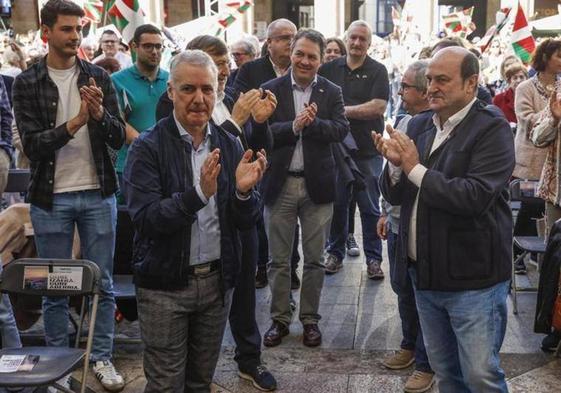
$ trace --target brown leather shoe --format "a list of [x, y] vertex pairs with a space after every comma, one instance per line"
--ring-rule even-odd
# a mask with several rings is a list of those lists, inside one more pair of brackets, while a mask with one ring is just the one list
[[307, 324], [303, 326], [303, 345], [310, 347], [315, 347], [320, 345], [322, 340], [322, 336], [318, 326], [318, 324]]
[[273, 320], [272, 325], [264, 335], [263, 340], [263, 344], [268, 347], [272, 347], [277, 346], [282, 343], [282, 337], [283, 337], [289, 334], [289, 327], [280, 322]]

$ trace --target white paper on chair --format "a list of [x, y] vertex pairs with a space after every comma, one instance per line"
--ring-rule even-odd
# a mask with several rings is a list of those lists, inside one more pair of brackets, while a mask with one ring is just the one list
[[52, 268], [52, 272], [48, 273], [48, 290], [78, 290], [78, 291], [82, 289], [82, 281], [83, 267], [57, 266]]
[[74, 290], [78, 291], [82, 289], [82, 283], [83, 267], [61, 266], [25, 266], [23, 287], [27, 289], [42, 290], [66, 290], [70, 291]]
[[2, 355], [0, 358], [0, 373], [10, 373], [20, 371], [31, 371], [36, 364], [38, 363], [39, 359], [39, 355]]

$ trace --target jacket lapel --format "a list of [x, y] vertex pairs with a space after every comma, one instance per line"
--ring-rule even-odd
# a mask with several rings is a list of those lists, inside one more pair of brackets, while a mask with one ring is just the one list
[[280, 92], [282, 97], [282, 101], [286, 102], [287, 115], [286, 113], [288, 119], [294, 119], [296, 116], [294, 104], [294, 100], [293, 91], [291, 83], [291, 79], [290, 74], [288, 74], [280, 78], [283, 78], [280, 84]]
[[325, 92], [325, 88], [324, 81], [318, 76], [317, 82], [315, 86], [313, 87], [309, 102], [310, 104], [315, 102], [318, 107], [318, 109], [323, 107], [323, 99], [324, 101], [326, 95]]

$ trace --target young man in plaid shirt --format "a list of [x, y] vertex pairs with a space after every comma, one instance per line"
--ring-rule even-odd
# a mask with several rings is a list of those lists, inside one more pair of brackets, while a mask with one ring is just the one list
[[[114, 193], [117, 189], [116, 177], [106, 146], [119, 150], [124, 141], [124, 123], [120, 117], [116, 96], [109, 77], [101, 68], [80, 60], [77, 55], [81, 37], [83, 10], [69, 0], [49, 0], [41, 10], [42, 35], [48, 39], [49, 53], [44, 59], [18, 76], [13, 85], [14, 112], [25, 153], [31, 161], [31, 178], [27, 198], [31, 205], [31, 215], [38, 254], [43, 258], [70, 258], [75, 225], [80, 235], [82, 257], [97, 262], [102, 274], [101, 293], [91, 358], [96, 376], [107, 390], [116, 391], [124, 388], [124, 382], [111, 363], [115, 304], [112, 279], [116, 221], [116, 205]], [[44, 298], [43, 308], [47, 345], [68, 346], [68, 299]]]

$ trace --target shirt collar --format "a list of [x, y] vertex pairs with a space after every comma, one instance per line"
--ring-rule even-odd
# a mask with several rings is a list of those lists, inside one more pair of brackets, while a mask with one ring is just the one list
[[[148, 78], [141, 73], [140, 72], [137, 67], [135, 62], [130, 68], [133, 75], [139, 79], [148, 80]], [[163, 75], [161, 68], [158, 68], [158, 73], [157, 71], [156, 77], [154, 81], [158, 80], [163, 79]]]
[[293, 71], [290, 72], [291, 81], [291, 85], [294, 90], [296, 88], [302, 91], [308, 90], [306, 89], [311, 88], [313, 88], [317, 83], [317, 72], [314, 76], [314, 78], [312, 81], [307, 87], [303, 87], [298, 84], [295, 80], [294, 78]]
[[[37, 65], [37, 73], [38, 79], [43, 79], [48, 77], [47, 55], [45, 55], [39, 62]], [[84, 63], [83, 65], [83, 60], [76, 56], [76, 66], [81, 74], [86, 73]]]
[[432, 118], [433, 122], [437, 128], [437, 130], [442, 130], [445, 126], [449, 126], [451, 129], [458, 125], [466, 116], [473, 105], [476, 101], [478, 97], [474, 97], [467, 105], [453, 115], [449, 117], [449, 119], [442, 125], [440, 124], [440, 120], [439, 116], [435, 113]]
[[285, 75], [289, 67], [283, 70], [283, 69], [275, 64], [270, 56], [268, 56], [268, 58], [277, 76], [280, 76]]
[[[193, 140], [192, 137], [187, 131], [181, 124], [178, 120], [176, 116], [175, 110], [174, 109], [173, 114], [174, 120], [179, 131], [180, 137], [185, 138], [192, 144]], [[207, 123], [205, 137], [203, 143], [205, 143], [208, 139], [209, 135], [211, 135], [211, 127], [207, 126], [209, 125]]]
[[216, 97], [216, 103], [222, 103], [225, 97], [225, 92], [224, 90], [221, 92], [217, 92]]

